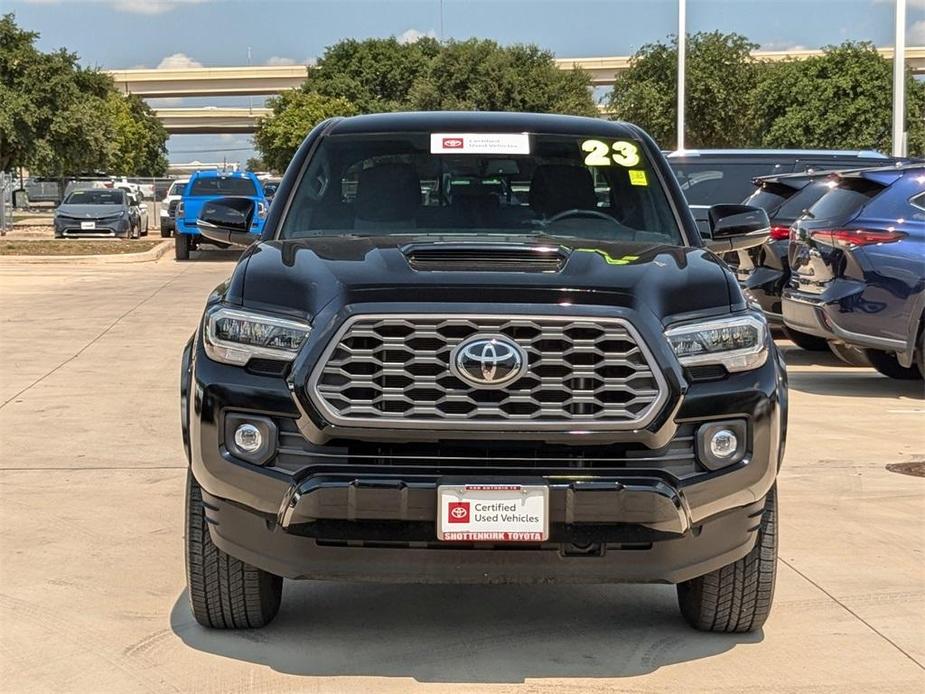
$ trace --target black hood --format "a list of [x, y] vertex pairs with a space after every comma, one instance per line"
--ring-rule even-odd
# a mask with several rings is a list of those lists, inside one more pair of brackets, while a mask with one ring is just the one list
[[302, 317], [313, 317], [333, 301], [340, 305], [371, 302], [482, 302], [489, 304], [544, 304], [618, 306], [651, 313], [663, 319], [687, 314], [729, 312], [730, 304], [742, 305], [742, 296], [730, 272], [716, 256], [704, 249], [652, 243], [591, 241], [569, 237], [509, 237], [465, 238], [464, 243], [485, 253], [495, 247], [558, 248], [563, 258], [558, 271], [487, 271], [475, 262], [471, 269], [459, 268], [452, 271], [415, 270], [409, 260], [409, 248], [420, 249], [429, 245], [460, 243], [460, 237], [366, 236], [343, 235], [253, 244], [245, 253], [230, 280], [224, 300], [251, 308], [290, 313]]

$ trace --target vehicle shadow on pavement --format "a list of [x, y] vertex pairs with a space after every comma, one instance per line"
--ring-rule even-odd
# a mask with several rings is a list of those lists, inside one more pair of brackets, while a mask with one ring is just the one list
[[824, 351], [815, 351], [805, 350], [795, 346], [790, 346], [778, 344], [778, 347], [781, 351], [787, 366], [822, 366], [842, 368], [848, 370], [856, 368], [843, 362], [830, 351], [827, 349]]
[[202, 250], [190, 251], [190, 261], [182, 261], [186, 263], [219, 262], [237, 262], [241, 255], [242, 249], [221, 249], [217, 247], [206, 245]]
[[884, 398], [897, 400], [902, 397], [916, 399], [925, 399], [925, 386], [921, 380], [896, 380], [881, 375], [869, 368], [850, 368], [844, 372], [812, 373], [805, 372], [797, 373], [791, 372], [788, 376], [790, 388], [812, 394], [830, 396]]
[[352, 584], [286, 581], [282, 609], [277, 619], [265, 629], [235, 632], [207, 630], [194, 622], [185, 592], [178, 597], [170, 616], [171, 629], [187, 646], [204, 652], [267, 666], [282, 673], [309, 676], [363, 676], [410, 677], [422, 682], [467, 683], [519, 683], [528, 678], [599, 678], [628, 677], [653, 672], [662, 666], [719, 655], [741, 644], [758, 644], [764, 634], [711, 634], [692, 631], [680, 617], [673, 586], [655, 585], [605, 586], [476, 586]]

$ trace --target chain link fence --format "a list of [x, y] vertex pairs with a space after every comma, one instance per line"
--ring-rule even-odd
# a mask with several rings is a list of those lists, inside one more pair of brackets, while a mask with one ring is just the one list
[[13, 218], [13, 196], [14, 182], [11, 175], [0, 171], [0, 236], [5, 236], [8, 231], [12, 228]]

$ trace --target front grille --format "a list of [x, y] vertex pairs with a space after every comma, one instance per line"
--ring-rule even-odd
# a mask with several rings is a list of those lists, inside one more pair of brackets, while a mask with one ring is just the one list
[[175, 217], [176, 210], [179, 200], [171, 200], [168, 205], [168, 217]]
[[[570, 429], [578, 425], [591, 429], [627, 429], [646, 425], [668, 395], [662, 376], [635, 330], [623, 319], [543, 316], [497, 316], [381, 315], [355, 317], [343, 325], [327, 348], [309, 382], [309, 392], [330, 422], [345, 426], [418, 427], [439, 424], [441, 428], [464, 429], [508, 428], [515, 423], [521, 428]], [[471, 337], [500, 334], [512, 339], [524, 350], [527, 365], [523, 375], [502, 389], [482, 388], [465, 383], [450, 371], [450, 358], [455, 346]]]

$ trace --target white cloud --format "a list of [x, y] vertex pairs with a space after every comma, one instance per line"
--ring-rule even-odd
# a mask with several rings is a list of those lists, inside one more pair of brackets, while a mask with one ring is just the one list
[[156, 15], [171, 11], [180, 5], [189, 4], [199, 4], [210, 0], [109, 0], [115, 10], [123, 12], [147, 15]]
[[204, 67], [201, 63], [191, 58], [182, 52], [178, 52], [168, 56], [161, 60], [156, 69], [170, 69], [197, 68]]
[[[212, 1], [210, 0], [101, 0], [117, 11], [136, 14], [155, 15], [171, 11], [178, 6], [186, 4], [198, 4]], [[67, 0], [24, 0], [30, 4], [41, 4], [48, 5], [61, 4]]]
[[906, 38], [908, 43], [912, 45], [925, 45], [925, 20], [920, 20], [913, 23], [908, 29]]
[[402, 33], [397, 38], [398, 42], [402, 44], [409, 44], [414, 43], [425, 37], [436, 38], [436, 33], [432, 28], [426, 32], [422, 32], [414, 28], [410, 28]]
[[292, 58], [279, 56], [272, 56], [267, 60], [265, 64], [269, 66], [282, 66], [295, 65], [296, 61]]
[[[916, 9], [921, 9], [925, 10], [925, 0], [907, 0], [907, 8]], [[874, 0], [878, 4], [887, 4], [894, 5], [896, 0]]]
[[772, 42], [767, 42], [761, 45], [761, 50], [778, 51], [798, 51], [807, 50], [807, 47], [801, 44], [797, 44], [789, 42], [779, 41], [770, 41]]

